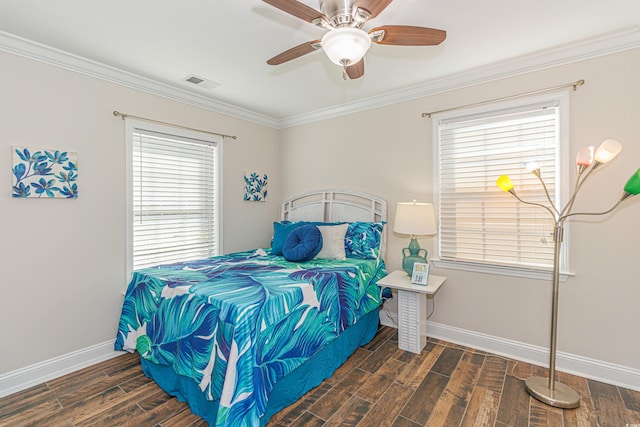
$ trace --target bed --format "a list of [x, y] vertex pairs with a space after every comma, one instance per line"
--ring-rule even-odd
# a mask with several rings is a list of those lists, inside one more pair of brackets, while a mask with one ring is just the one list
[[[297, 196], [282, 203], [281, 221], [274, 222], [274, 236], [271, 247], [239, 252], [211, 258], [148, 268], [134, 272], [125, 295], [115, 345], [116, 350], [138, 351], [144, 373], [168, 393], [189, 404], [191, 411], [204, 419], [212, 426], [264, 426], [271, 417], [327, 378], [360, 346], [370, 341], [378, 330], [378, 312], [382, 302], [382, 292], [376, 282], [386, 274], [384, 260], [386, 205], [384, 200], [364, 193], [345, 191], [318, 191]], [[309, 259], [310, 246], [313, 242], [313, 257]]]

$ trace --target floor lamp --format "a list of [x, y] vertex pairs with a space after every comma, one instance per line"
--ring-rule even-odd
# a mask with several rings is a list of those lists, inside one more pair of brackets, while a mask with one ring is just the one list
[[635, 172], [626, 183], [622, 194], [618, 201], [608, 210], [601, 212], [586, 213], [584, 212], [572, 213], [573, 205], [577, 194], [585, 181], [595, 169], [615, 158], [621, 150], [621, 144], [615, 140], [609, 139], [602, 142], [596, 151], [593, 147], [586, 147], [579, 151], [576, 161], [577, 177], [573, 191], [565, 207], [561, 210], [557, 209], [550, 196], [540, 172], [539, 164], [531, 162], [526, 165], [530, 172], [538, 178], [544, 189], [549, 205], [524, 201], [515, 192], [513, 184], [507, 175], [500, 176], [496, 183], [500, 189], [511, 194], [522, 203], [538, 206], [547, 210], [555, 220], [554, 233], [554, 251], [551, 322], [549, 366], [549, 378], [537, 377], [530, 377], [525, 382], [526, 390], [535, 398], [551, 406], [568, 409], [578, 407], [580, 403], [580, 398], [577, 392], [562, 383], [555, 381], [558, 305], [559, 287], [560, 251], [563, 238], [564, 224], [570, 217], [580, 215], [604, 215], [613, 211], [626, 199], [640, 193], [640, 168]]

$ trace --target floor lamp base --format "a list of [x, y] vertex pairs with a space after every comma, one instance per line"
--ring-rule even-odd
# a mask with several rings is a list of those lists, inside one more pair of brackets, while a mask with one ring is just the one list
[[570, 409], [577, 408], [580, 404], [580, 395], [571, 388], [559, 382], [555, 382], [553, 391], [549, 387], [549, 379], [541, 377], [531, 377], [525, 380], [525, 388], [529, 394], [538, 400], [550, 406], [566, 409]]

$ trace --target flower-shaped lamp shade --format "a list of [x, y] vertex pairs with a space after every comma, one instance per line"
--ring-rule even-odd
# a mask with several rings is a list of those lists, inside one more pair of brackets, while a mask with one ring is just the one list
[[496, 184], [499, 188], [506, 192], [508, 192], [513, 189], [514, 185], [510, 179], [507, 175], [502, 175], [497, 179]]
[[589, 146], [581, 149], [578, 153], [576, 157], [576, 165], [579, 167], [589, 167], [593, 163], [595, 150], [594, 146]]
[[624, 191], [630, 194], [634, 195], [638, 195], [640, 192], [640, 169], [638, 169], [629, 179], [626, 183], [624, 189]]
[[600, 163], [606, 163], [612, 160], [619, 154], [622, 149], [622, 145], [617, 141], [613, 139], [607, 139], [601, 143], [594, 155], [596, 161]]
[[524, 166], [530, 173], [539, 172], [540, 168], [540, 166], [539, 162], [535, 161], [527, 161]]

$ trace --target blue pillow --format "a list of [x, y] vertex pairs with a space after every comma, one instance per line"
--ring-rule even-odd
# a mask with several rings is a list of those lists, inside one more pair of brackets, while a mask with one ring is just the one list
[[283, 256], [283, 247], [286, 240], [290, 232], [296, 228], [303, 226], [306, 223], [300, 222], [283, 221], [281, 222], [273, 222], [274, 234], [272, 244], [271, 254], [276, 255]]
[[283, 248], [283, 254], [286, 260], [293, 262], [304, 262], [312, 259], [319, 253], [322, 248], [322, 235], [317, 226], [311, 225], [303, 225], [292, 230], [286, 238]]
[[340, 223], [331, 223], [315, 222], [303, 221], [293, 222], [288, 220], [284, 220], [280, 222], [273, 222], [273, 228], [274, 234], [271, 243], [271, 254], [282, 256], [283, 254], [283, 247], [287, 237], [292, 230], [305, 225], [335, 225]]

